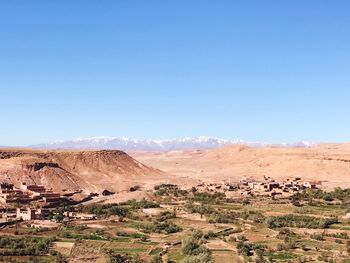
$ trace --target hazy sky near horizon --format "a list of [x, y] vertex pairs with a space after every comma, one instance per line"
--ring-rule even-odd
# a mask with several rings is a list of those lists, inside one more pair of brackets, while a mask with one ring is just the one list
[[205, 135], [230, 139], [238, 138], [250, 141], [281, 142], [308, 141], [350, 141], [350, 2], [318, 0], [256, 1], [209, 1], [203, 0], [149, 1], [70, 1], [66, 0], [40, 1], [0, 1], [0, 92], [1, 110], [0, 145], [24, 145], [91, 136], [124, 136], [140, 138], [168, 138]]

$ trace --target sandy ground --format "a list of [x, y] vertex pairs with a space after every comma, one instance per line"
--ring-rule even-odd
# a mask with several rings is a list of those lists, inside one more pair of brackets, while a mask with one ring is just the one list
[[53, 222], [50, 220], [32, 220], [34, 221], [30, 221], [30, 225], [33, 227], [38, 228], [40, 227], [45, 228], [57, 228], [61, 225], [59, 223]]
[[167, 211], [165, 209], [161, 208], [148, 208], [146, 209], [142, 209], [142, 212], [148, 215], [150, 215], [155, 216], [159, 214], [163, 211]]
[[85, 225], [89, 228], [102, 229], [107, 228], [107, 226], [99, 224], [87, 224]]
[[72, 242], [55, 242], [54, 245], [54, 249], [62, 254], [66, 256], [69, 256], [71, 253], [74, 246], [74, 243]]
[[[0, 181], [11, 182], [17, 186], [22, 182], [42, 184], [57, 191], [74, 190], [82, 189], [84, 193], [96, 192], [100, 193], [106, 189], [118, 193], [112, 197], [100, 199], [106, 202], [122, 202], [132, 198], [137, 199], [148, 198], [147, 191], [152, 190], [155, 185], [165, 183], [176, 184], [183, 188], [188, 188], [202, 181], [208, 182], [237, 181], [243, 177], [252, 177], [262, 180], [266, 175], [278, 180], [284, 180], [288, 178], [300, 177], [308, 181], [322, 183], [323, 188], [330, 189], [337, 186], [350, 188], [350, 143], [347, 144], [325, 144], [308, 148], [267, 147], [255, 148], [239, 145], [233, 145], [217, 149], [177, 151], [164, 153], [129, 153], [133, 158], [121, 151], [44, 151], [24, 149], [0, 149], [0, 176]], [[129, 193], [130, 187], [140, 186], [142, 191]]]
[[190, 179], [194, 181], [218, 182], [225, 180], [237, 181], [243, 177], [253, 177], [261, 180], [265, 176], [269, 176], [277, 180], [284, 180], [288, 178], [300, 177], [309, 181], [322, 182], [322, 186], [329, 189], [337, 186], [346, 187], [350, 187], [350, 144], [324, 144], [319, 146], [307, 148], [266, 147], [264, 148], [253, 148], [240, 145], [233, 145], [218, 149], [190, 151], [180, 151], [164, 153], [133, 153], [133, 157], [145, 164], [162, 170], [181, 180], [185, 184]]
[[225, 249], [233, 251], [237, 251], [236, 246], [232, 244], [227, 243], [221, 240], [210, 240], [206, 245], [206, 247], [212, 250], [221, 250]]

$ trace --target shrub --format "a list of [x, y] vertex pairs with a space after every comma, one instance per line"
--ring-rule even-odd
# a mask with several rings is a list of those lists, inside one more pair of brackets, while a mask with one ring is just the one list
[[192, 194], [194, 195], [193, 196], [190, 200], [204, 203], [218, 203], [218, 202], [226, 199], [226, 197], [224, 193], [216, 192], [212, 193], [202, 192], [196, 192]]
[[7, 256], [35, 256], [44, 254], [48, 253], [49, 248], [55, 240], [55, 238], [50, 238], [28, 237], [16, 237], [0, 236], [0, 255]]
[[282, 239], [286, 238], [284, 237], [289, 237], [289, 238], [298, 236], [297, 235], [297, 234], [288, 228], [284, 228], [280, 230], [278, 236], [277, 234], [277, 238]]
[[311, 238], [319, 241], [323, 241], [324, 239], [324, 238], [323, 234], [319, 234], [315, 233], [313, 234], [311, 234], [310, 238], [311, 236]]
[[242, 235], [238, 235], [237, 238], [238, 241], [242, 241], [243, 242], [249, 240], [245, 237], [247, 236]]
[[177, 213], [168, 211], [164, 211], [160, 213], [157, 217], [157, 221], [162, 222], [167, 220], [170, 219], [176, 218], [176, 214]]
[[57, 252], [56, 259], [55, 258], [55, 263], [68, 263], [68, 259], [63, 255], [61, 253]]
[[185, 190], [181, 190], [177, 185], [169, 184], [160, 184], [162, 185], [157, 185], [154, 187], [155, 193], [155, 195], [160, 196], [166, 196], [173, 195], [177, 197], [180, 196], [187, 196], [188, 192]]
[[154, 208], [159, 208], [160, 206], [159, 204], [151, 201], [145, 200], [147, 199], [143, 199], [140, 201], [138, 201], [134, 199], [132, 200], [128, 200], [127, 202], [121, 203], [121, 205], [125, 205], [129, 206], [133, 209], [137, 209]]
[[101, 216], [108, 217], [114, 215], [116, 215], [120, 217], [126, 217], [129, 213], [128, 209], [124, 207], [114, 204], [107, 204], [103, 205], [99, 204], [93, 204], [89, 205], [80, 207], [80, 211], [83, 212], [98, 215], [96, 216]]
[[146, 224], [139, 224], [138, 227], [144, 231], [146, 233], [160, 233], [164, 232], [169, 234], [170, 233], [174, 233], [182, 231], [182, 228], [171, 222], [170, 222], [164, 221], [166, 222], [158, 222]]
[[206, 253], [201, 253], [197, 255], [187, 256], [180, 262], [182, 263], [213, 263], [214, 261], [211, 255], [212, 254]]
[[333, 224], [337, 223], [338, 222], [337, 218], [319, 218], [310, 216], [294, 215], [286, 215], [284, 216], [280, 216], [270, 217], [266, 219], [266, 223], [269, 228], [293, 227], [302, 228], [322, 229], [327, 228]]
[[185, 237], [182, 241], [182, 250], [181, 248], [182, 254], [186, 257], [180, 262], [185, 263], [209, 263], [213, 262], [212, 254], [211, 254], [210, 250], [205, 247], [204, 245], [200, 244], [200, 241], [196, 238], [201, 238], [200, 232], [195, 232], [191, 235], [193, 236]]
[[153, 256], [153, 257], [151, 261], [151, 263], [163, 263], [163, 260], [161, 256], [157, 255]]

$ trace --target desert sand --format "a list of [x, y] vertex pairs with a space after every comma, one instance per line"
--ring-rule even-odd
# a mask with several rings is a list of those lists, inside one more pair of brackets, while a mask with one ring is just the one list
[[350, 187], [350, 144], [322, 144], [317, 146], [305, 148], [270, 147], [256, 148], [239, 145], [232, 145], [222, 148], [206, 150], [178, 151], [163, 153], [133, 153], [132, 156], [145, 164], [162, 170], [167, 173], [182, 177], [185, 181], [188, 178], [212, 182], [218, 182], [225, 180], [237, 181], [243, 177], [250, 177], [261, 179], [265, 176], [269, 176], [277, 180], [282, 180], [293, 177], [300, 177], [306, 180], [317, 182], [322, 182], [322, 188], [346, 187]]

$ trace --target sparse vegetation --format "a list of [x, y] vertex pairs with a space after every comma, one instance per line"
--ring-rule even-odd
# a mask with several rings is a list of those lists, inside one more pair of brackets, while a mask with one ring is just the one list
[[185, 190], [180, 189], [177, 185], [169, 184], [162, 184], [160, 185], [156, 185], [154, 188], [156, 197], [157, 196], [171, 196], [171, 195], [175, 197], [186, 197], [188, 194], [189, 193]]
[[138, 224], [138, 226], [143, 232], [148, 233], [168, 233], [166, 234], [174, 233], [182, 231], [182, 228], [171, 222], [169, 222], [165, 221], [165, 222], [143, 223]]
[[281, 216], [269, 217], [266, 219], [266, 223], [269, 228], [295, 227], [299, 228], [303, 228], [322, 229], [327, 228], [334, 224], [338, 222], [338, 218], [321, 218], [309, 216], [295, 215], [290, 214], [290, 215]]
[[204, 246], [201, 240], [203, 236], [203, 234], [199, 231], [194, 231], [191, 236], [189, 236], [185, 237], [182, 241], [182, 246], [181, 251], [184, 256], [185, 256], [181, 262], [184, 263], [209, 263], [214, 262], [213, 259], [212, 254], [209, 249]]
[[[345, 211], [347, 191], [337, 190], [337, 194], [331, 193], [331, 198], [324, 196], [321, 191], [307, 193], [300, 196], [295, 195], [290, 199], [271, 199], [267, 197], [245, 197], [237, 200], [227, 199], [223, 193], [203, 193], [196, 189], [186, 191], [180, 190], [177, 186], [169, 184], [155, 187], [154, 201], [145, 200], [132, 200], [117, 204], [95, 204], [73, 207], [63, 207], [52, 210], [50, 218], [55, 219], [55, 215], [62, 215], [59, 230], [41, 226], [36, 228], [30, 224], [22, 224], [17, 228], [13, 227], [13, 236], [5, 237], [0, 236], [0, 252], [4, 260], [0, 262], [8, 262], [8, 256], [23, 256], [31, 262], [67, 262], [76, 255], [88, 255], [95, 260], [106, 259], [110, 262], [150, 262], [159, 263], [163, 262], [202, 263], [220, 262], [221, 256], [230, 257], [232, 263], [240, 257], [249, 262], [308, 262], [305, 255], [312, 251], [312, 260], [330, 261], [350, 255], [350, 238], [347, 232], [350, 228], [347, 221], [340, 217], [332, 217], [324, 211]], [[66, 211], [70, 211], [96, 215], [97, 219], [78, 223], [67, 221], [64, 215]], [[72, 254], [66, 254], [54, 245], [54, 239], [48, 239], [49, 235], [56, 236], [60, 243], [72, 243]], [[19, 238], [16, 242], [8, 242], [7, 238]], [[277, 210], [279, 215], [270, 215]], [[26, 239], [25, 235], [36, 235]], [[338, 257], [334, 251], [339, 251]]]
[[48, 253], [50, 247], [55, 240], [55, 238], [50, 238], [28, 237], [20, 237], [4, 236], [0, 236], [0, 255], [5, 256], [35, 256], [42, 255]]

